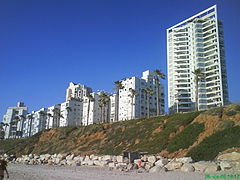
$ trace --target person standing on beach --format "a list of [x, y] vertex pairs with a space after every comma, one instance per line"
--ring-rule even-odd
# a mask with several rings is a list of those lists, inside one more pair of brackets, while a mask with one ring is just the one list
[[9, 177], [9, 175], [6, 166], [7, 168], [7, 162], [5, 160], [1, 159], [0, 160], [0, 180], [3, 180], [4, 176], [4, 171], [6, 171], [7, 177], [8, 179]]

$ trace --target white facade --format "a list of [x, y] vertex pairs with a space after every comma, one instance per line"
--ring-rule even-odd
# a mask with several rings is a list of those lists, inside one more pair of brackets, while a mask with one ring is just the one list
[[[28, 109], [29, 108], [25, 107], [23, 102], [18, 102], [16, 107], [10, 107], [8, 108], [6, 113], [3, 117], [3, 123], [5, 124], [4, 128], [5, 134], [4, 138], [17, 138], [22, 136], [23, 128], [23, 124], [25, 119], [24, 117], [26, 116]], [[18, 117], [18, 121], [17, 119]]]
[[111, 93], [110, 98], [109, 111], [110, 115], [109, 119], [110, 117], [110, 122], [117, 122], [118, 120], [118, 110], [117, 112], [118, 104], [118, 99], [117, 94], [112, 94]]
[[[168, 79], [168, 106], [172, 111], [185, 112], [191, 111], [196, 108], [196, 104], [198, 104], [198, 109], [202, 110], [217, 106], [222, 106], [228, 103], [228, 94], [227, 85], [226, 68], [223, 39], [223, 30], [221, 21], [218, 20], [217, 15], [217, 7], [215, 5], [187, 19], [168, 29], [167, 30]], [[198, 98], [196, 96], [196, 85], [195, 76], [193, 73], [196, 69], [200, 69], [204, 73], [205, 77], [198, 82]], [[196, 103], [197, 98], [199, 103]]]
[[[92, 124], [99, 124], [103, 122], [109, 122], [109, 101], [105, 107], [100, 107], [99, 101], [101, 94], [101, 92], [93, 92], [95, 93], [91, 93], [93, 100], [91, 101], [90, 102], [88, 97], [86, 97], [84, 98], [83, 105], [83, 124], [84, 126]], [[110, 95], [106, 93], [108, 96]]]
[[86, 96], [93, 91], [92, 90], [92, 89], [84, 85], [78, 84], [77, 84], [70, 82], [69, 86], [66, 91], [66, 101], [71, 100], [76, 100], [83, 101], [84, 96]]
[[[157, 106], [156, 101], [157, 103], [156, 92], [156, 85], [157, 85], [154, 79], [154, 73], [148, 70], [148, 71], [143, 72], [143, 74], [142, 78], [134, 77], [127, 78], [120, 81], [122, 84], [124, 88], [119, 90], [119, 121], [124, 120], [129, 120], [131, 119], [143, 117], [147, 117], [148, 107], [147, 99], [147, 95], [145, 91], [146, 87], [153, 90], [153, 94], [149, 96], [149, 102], [150, 106], [149, 108], [150, 116], [154, 116], [157, 115]], [[159, 110], [162, 115], [164, 112], [164, 92], [162, 84], [158, 84], [159, 90], [158, 94], [159, 98]], [[136, 92], [136, 96], [131, 96], [131, 89], [132, 89]]]
[[67, 126], [77, 126], [82, 125], [83, 109], [83, 103], [79, 101], [74, 100], [70, 100], [63, 103], [61, 103], [61, 108], [60, 106], [61, 112], [62, 117], [60, 117], [60, 127]]
[[61, 104], [58, 104], [47, 108], [47, 116], [46, 125], [46, 129], [58, 127], [60, 126], [60, 116], [59, 116], [60, 114]]
[[31, 136], [45, 129], [46, 129], [47, 119], [47, 109], [45, 108], [41, 108], [41, 109], [37, 111], [33, 111], [32, 113], [33, 117], [32, 123], [31, 124], [31, 119], [27, 118], [27, 119], [29, 122], [29, 127], [30, 125], [32, 126], [31, 129], [30, 136]]

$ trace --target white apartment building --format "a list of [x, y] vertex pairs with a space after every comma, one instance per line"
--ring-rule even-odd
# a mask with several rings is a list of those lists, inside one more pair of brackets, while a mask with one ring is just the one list
[[16, 107], [10, 107], [8, 108], [6, 113], [3, 117], [3, 123], [5, 124], [4, 128], [5, 134], [4, 138], [15, 138], [22, 137], [23, 127], [24, 120], [27, 113], [28, 109], [29, 108], [25, 107], [23, 102], [18, 102]]
[[67, 126], [78, 126], [82, 125], [83, 109], [83, 103], [79, 101], [73, 100], [69, 100], [61, 104], [60, 106], [61, 112], [60, 123], [60, 127]]
[[72, 82], [71, 83], [70, 81], [69, 86], [66, 91], [66, 101], [71, 100], [76, 100], [83, 101], [84, 96], [86, 96], [93, 91], [92, 90], [92, 89], [84, 85], [78, 84], [76, 84]]
[[[83, 106], [83, 121], [82, 121], [84, 126], [92, 124], [99, 124], [103, 122], [109, 122], [109, 106], [110, 100], [104, 107], [100, 107], [99, 98], [100, 100], [101, 94], [103, 92], [93, 92], [95, 93], [91, 93], [92, 98], [93, 99], [89, 100], [89, 97], [84, 97]], [[109, 96], [109, 95], [107, 92], [106, 94]]]
[[118, 120], [118, 110], [117, 112], [118, 104], [118, 99], [117, 94], [111, 94], [110, 97], [109, 110], [110, 116], [109, 114], [110, 118], [109, 116], [110, 120], [110, 122], [117, 122]]
[[[226, 70], [223, 35], [223, 30], [222, 23], [217, 16], [217, 7], [215, 5], [177, 24], [167, 29], [167, 50], [168, 82], [168, 105], [170, 110], [176, 112], [186, 112], [191, 111], [197, 108], [200, 110], [208, 109], [212, 107], [225, 105], [228, 101], [228, 94]], [[199, 80], [198, 87], [196, 84], [196, 78], [193, 73], [196, 69], [200, 69], [205, 76]]]
[[[46, 130], [47, 118], [47, 108], [41, 108], [40, 110], [36, 111], [32, 111], [32, 113], [28, 115], [26, 119], [26, 126], [28, 126], [28, 128], [26, 128], [27, 132], [27, 134], [31, 136], [39, 132], [44, 130], [45, 128]], [[30, 115], [33, 117], [31, 119], [29, 116]]]
[[[124, 120], [128, 120], [136, 118], [145, 117], [147, 117], [148, 112], [148, 108], [147, 95], [145, 89], [147, 88], [152, 89], [153, 93], [152, 95], [149, 95], [149, 108], [150, 116], [154, 116], [157, 115], [157, 103], [156, 90], [157, 84], [154, 78], [155, 74], [148, 70], [144, 72], [143, 71], [143, 76], [140, 78], [136, 77], [132, 77], [121, 80], [119, 81], [123, 84], [123, 89], [120, 89], [119, 94], [119, 121]], [[164, 113], [164, 92], [163, 85], [159, 82], [158, 87], [159, 112], [162, 114]], [[133, 96], [132, 97], [131, 89], [135, 91], [137, 95]]]
[[47, 116], [46, 125], [46, 129], [58, 127], [60, 126], [60, 118], [61, 104], [56, 104], [58, 105], [51, 106], [47, 108]]

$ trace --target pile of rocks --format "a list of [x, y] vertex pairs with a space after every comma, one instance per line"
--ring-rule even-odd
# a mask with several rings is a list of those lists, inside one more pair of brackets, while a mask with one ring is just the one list
[[176, 170], [180, 170], [186, 172], [193, 172], [195, 171], [208, 173], [215, 172], [221, 170], [240, 170], [240, 153], [234, 152], [225, 154], [219, 156], [215, 162], [211, 161], [205, 161], [193, 162], [192, 158], [188, 157], [169, 159], [160, 156], [146, 155], [143, 156], [139, 159], [135, 159], [133, 163], [130, 162], [129, 159], [123, 156], [119, 156], [105, 155], [101, 156], [93, 154], [89, 156], [83, 156], [71, 154], [56, 154], [52, 155], [48, 154], [37, 155], [35, 154], [23, 155], [17, 158], [13, 156], [3, 155], [3, 158], [14, 163], [20, 163], [32, 165], [38, 164], [55, 165], [85, 166], [92, 166], [107, 167], [111, 170], [116, 170], [125, 171], [136, 170], [139, 172], [147, 172], [154, 173], [170, 171]]

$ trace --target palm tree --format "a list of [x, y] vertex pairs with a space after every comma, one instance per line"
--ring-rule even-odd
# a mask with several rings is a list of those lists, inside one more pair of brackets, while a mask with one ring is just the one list
[[123, 89], [125, 87], [123, 86], [121, 81], [116, 81], [115, 83], [114, 81], [115, 87], [114, 89], [116, 90], [116, 95], [117, 99], [115, 103], [115, 121], [118, 121], [118, 116], [119, 108], [118, 110], [119, 106], [119, 99], [120, 89]]
[[[41, 125], [40, 129], [42, 130], [46, 128], [45, 125], [46, 124], [45, 119], [44, 117], [48, 115], [43, 111], [40, 111], [39, 113], [40, 119], [40, 123], [41, 121], [40, 125]], [[44, 121], [43, 122], [43, 120], [44, 120]]]
[[204, 73], [200, 71], [202, 70], [199, 68], [197, 69], [196, 69], [192, 72], [195, 76], [196, 93], [195, 94], [196, 104], [195, 108], [197, 112], [199, 110], [198, 106], [199, 92], [198, 93], [199, 84], [198, 86], [199, 80], [200, 80], [204, 78]]
[[159, 81], [160, 83], [159, 78], [164, 79], [166, 78], [165, 74], [163, 74], [160, 70], [156, 69], [157, 70], [154, 70], [155, 75], [154, 78], [156, 85], [156, 92], [157, 106], [157, 117], [160, 113], [159, 108], [160, 110], [159, 105]]
[[128, 96], [131, 98], [131, 119], [133, 119], [133, 104], [134, 106], [133, 100], [136, 95], [137, 97], [137, 93], [136, 90], [135, 90], [131, 88], [129, 89], [130, 93]]
[[148, 119], [150, 116], [150, 96], [154, 94], [152, 93], [154, 93], [152, 89], [148, 88], [145, 88], [144, 90], [146, 94], [147, 100], [147, 110], [148, 108], [147, 114]]
[[88, 105], [87, 118], [87, 126], [89, 123], [90, 109], [90, 103], [96, 100], [94, 98], [92, 95], [93, 94], [89, 94], [87, 95], [88, 99]]
[[51, 113], [47, 113], [47, 119], [48, 117], [47, 124], [47, 129], [49, 129], [50, 122], [50, 118], [53, 117]]
[[30, 114], [27, 116], [30, 121], [29, 130], [29, 136], [31, 136], [32, 126], [32, 120], [34, 119], [33, 114]]
[[67, 122], [66, 126], [68, 126], [69, 123], [68, 122], [69, 119], [68, 118], [70, 112], [72, 112], [72, 108], [68, 107], [66, 107], [67, 114], [66, 119], [66, 124]]
[[107, 121], [108, 117], [106, 119], [105, 116], [106, 118], [105, 113], [106, 107], [110, 99], [108, 95], [104, 92], [101, 92], [99, 96], [99, 100], [97, 101], [99, 101], [99, 105], [101, 109], [101, 122], [103, 123]]
[[61, 113], [59, 108], [55, 108], [52, 110], [53, 114], [53, 127], [59, 127], [59, 124], [60, 118], [64, 118], [63, 117]]

